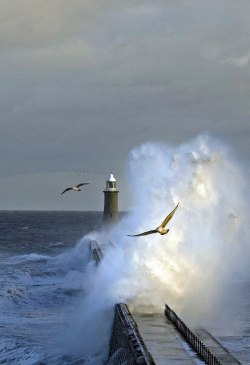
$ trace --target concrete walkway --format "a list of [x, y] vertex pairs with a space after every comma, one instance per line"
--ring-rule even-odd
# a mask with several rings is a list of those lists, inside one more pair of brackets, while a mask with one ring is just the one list
[[137, 324], [140, 333], [148, 350], [152, 355], [154, 360], [157, 365], [184, 365], [204, 364], [204, 362], [198, 359], [196, 355], [180, 336], [174, 327], [166, 318], [163, 314], [155, 315], [151, 315], [133, 314], [133, 317]]

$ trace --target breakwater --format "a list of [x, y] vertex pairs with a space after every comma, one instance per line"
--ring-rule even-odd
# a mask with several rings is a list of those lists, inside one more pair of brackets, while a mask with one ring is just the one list
[[103, 255], [102, 250], [101, 250], [99, 245], [96, 241], [92, 240], [90, 243], [90, 248], [89, 246], [90, 253], [90, 257], [93, 257], [97, 265], [98, 264], [99, 264], [103, 257]]
[[[106, 365], [120, 365], [124, 364], [129, 365], [147, 365], [170, 364], [174, 362], [176, 364], [195, 364], [198, 357], [203, 363], [210, 365], [235, 365], [241, 363], [231, 355], [210, 333], [205, 330], [201, 329], [194, 331], [190, 330], [171, 308], [166, 303], [164, 313], [169, 323], [165, 323], [165, 336], [160, 338], [161, 350], [161, 358], [157, 352], [155, 357], [151, 355], [152, 350], [147, 344], [156, 344], [151, 338], [145, 344], [144, 337], [141, 333], [136, 322], [132, 316], [126, 303], [117, 303], [114, 309], [114, 316], [111, 339], [110, 338], [109, 357]], [[97, 265], [101, 262], [103, 255], [100, 245], [95, 241], [90, 241], [90, 252]], [[142, 329], [147, 321], [146, 316], [142, 321]], [[186, 346], [182, 344], [185, 340]], [[150, 326], [153, 327], [151, 322]]]

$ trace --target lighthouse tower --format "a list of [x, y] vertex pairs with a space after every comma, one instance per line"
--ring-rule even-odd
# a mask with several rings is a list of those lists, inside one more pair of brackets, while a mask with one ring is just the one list
[[104, 192], [104, 206], [103, 219], [103, 223], [110, 223], [118, 221], [119, 216], [118, 207], [118, 194], [119, 192], [116, 187], [116, 180], [113, 175], [112, 172], [106, 182], [106, 190], [102, 191]]

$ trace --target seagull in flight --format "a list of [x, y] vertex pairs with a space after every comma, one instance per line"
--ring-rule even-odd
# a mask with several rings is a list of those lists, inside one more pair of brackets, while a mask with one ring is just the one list
[[178, 203], [174, 209], [169, 213], [163, 221], [160, 226], [159, 226], [155, 229], [151, 230], [138, 234], [133, 235], [129, 235], [127, 236], [133, 237], [138, 236], [142, 236], [157, 233], [161, 234], [159, 235], [164, 235], [168, 233], [170, 231], [166, 227], [167, 224], [173, 216], [178, 207], [179, 203]]
[[79, 184], [78, 184], [72, 187], [66, 188], [61, 194], [61, 195], [63, 194], [67, 191], [72, 190], [77, 191], [81, 191], [80, 187], [84, 185], [91, 184], [89, 183], [81, 183]]

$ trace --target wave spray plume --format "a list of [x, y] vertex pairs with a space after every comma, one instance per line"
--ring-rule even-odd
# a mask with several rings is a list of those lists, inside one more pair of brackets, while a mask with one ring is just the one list
[[[179, 147], [173, 147], [163, 144], [147, 143], [131, 151], [128, 163], [128, 171], [133, 197], [133, 205], [127, 215], [110, 232], [94, 232], [89, 236], [102, 244], [112, 242], [114, 246], [106, 249], [103, 261], [97, 268], [92, 266], [84, 280], [85, 297], [77, 315], [81, 320], [81, 328], [90, 329], [91, 352], [97, 346], [96, 339], [100, 339], [100, 332], [108, 334], [111, 328], [112, 311], [115, 303], [126, 302], [132, 311], [143, 313], [162, 313], [166, 302], [184, 319], [200, 321], [204, 315], [207, 319], [223, 302], [223, 296], [236, 277], [240, 278], [249, 273], [246, 260], [250, 249], [246, 244], [247, 209], [248, 201], [243, 170], [232, 156], [230, 149], [218, 140], [208, 136], [199, 137]], [[152, 235], [136, 238], [127, 237], [127, 233], [147, 231], [149, 224], [156, 227], [160, 217], [164, 218], [179, 201], [178, 213], [169, 223], [170, 232], [166, 235]], [[99, 324], [91, 325], [91, 319], [99, 318]], [[87, 352], [89, 341], [84, 347]], [[107, 340], [102, 344], [107, 346]]]

